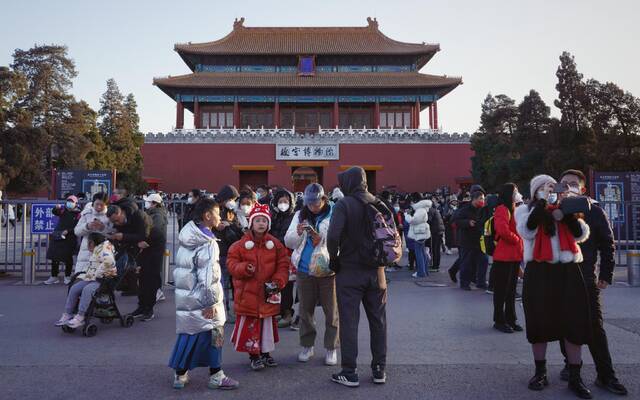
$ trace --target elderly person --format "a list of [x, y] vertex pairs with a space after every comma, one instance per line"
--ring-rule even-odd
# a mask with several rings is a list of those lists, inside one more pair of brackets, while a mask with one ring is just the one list
[[329, 255], [327, 247], [327, 234], [332, 212], [332, 207], [321, 185], [314, 183], [307, 186], [304, 193], [304, 207], [295, 214], [285, 237], [285, 244], [294, 251], [292, 257], [292, 263], [297, 269], [297, 280], [300, 303], [299, 311], [301, 320], [300, 332], [300, 343], [303, 349], [298, 356], [299, 362], [307, 362], [313, 357], [316, 332], [314, 317], [315, 308], [318, 303], [322, 306], [325, 317], [325, 325], [324, 346], [326, 350], [325, 359], [325, 364], [330, 366], [337, 365], [338, 326], [339, 322], [337, 304], [335, 280], [335, 273], [329, 269]]

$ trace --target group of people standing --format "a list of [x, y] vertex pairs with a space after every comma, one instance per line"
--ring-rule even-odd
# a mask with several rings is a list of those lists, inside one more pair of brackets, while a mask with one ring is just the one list
[[209, 367], [210, 373], [209, 388], [230, 389], [238, 387], [238, 382], [226, 376], [222, 370], [221, 361], [224, 327], [228, 314], [234, 314], [234, 328], [230, 336], [235, 350], [249, 355], [249, 367], [255, 371], [276, 367], [277, 363], [272, 354], [279, 339], [277, 316], [282, 321], [292, 321], [294, 298], [298, 299], [300, 353], [297, 361], [307, 362], [314, 356], [317, 331], [314, 316], [316, 305], [321, 305], [325, 317], [324, 362], [330, 366], [337, 365], [337, 347], [341, 348], [342, 370], [331, 377], [334, 382], [351, 387], [360, 385], [357, 370], [359, 307], [363, 304], [370, 324], [373, 359], [371, 367], [373, 383], [386, 383], [386, 283], [383, 267], [367, 265], [360, 251], [365, 219], [365, 205], [379, 201], [367, 191], [366, 174], [362, 168], [354, 167], [338, 175], [342, 199], [334, 203], [318, 183], [309, 184], [304, 192], [301, 205], [297, 208], [292, 194], [284, 189], [263, 193], [260, 200], [254, 193], [227, 185], [220, 189], [216, 199], [201, 198], [192, 203], [191, 218], [180, 231], [176, 268], [174, 273], [176, 292], [177, 338], [169, 365], [174, 371], [174, 388], [183, 388], [189, 381], [188, 371], [197, 367]]

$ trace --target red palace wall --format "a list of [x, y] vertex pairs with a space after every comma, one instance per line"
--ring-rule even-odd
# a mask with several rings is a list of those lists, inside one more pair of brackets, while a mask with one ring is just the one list
[[187, 192], [193, 187], [215, 192], [225, 184], [239, 185], [239, 172], [234, 166], [247, 166], [251, 165], [273, 167], [268, 173], [268, 185], [280, 185], [292, 189], [292, 165], [312, 165], [316, 163], [323, 166], [322, 183], [325, 188], [329, 188], [337, 184], [337, 176], [343, 166], [366, 165], [376, 169], [376, 189], [381, 190], [383, 186], [395, 185], [401, 191], [428, 191], [444, 185], [457, 188], [455, 179], [470, 176], [472, 151], [469, 144], [439, 144], [435, 143], [413, 144], [340, 144], [340, 159], [326, 162], [321, 161], [315, 162], [275, 161], [275, 144], [215, 144], [147, 143], [142, 146], [142, 154], [144, 158], [144, 176], [161, 179], [159, 189], [165, 192]]

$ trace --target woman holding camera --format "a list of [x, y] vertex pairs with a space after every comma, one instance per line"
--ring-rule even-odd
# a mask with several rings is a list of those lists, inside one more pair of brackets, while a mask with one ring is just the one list
[[329, 256], [326, 240], [332, 212], [332, 207], [321, 185], [313, 183], [306, 187], [303, 198], [304, 204], [303, 208], [294, 215], [292, 222], [285, 236], [285, 244], [294, 251], [292, 257], [292, 263], [297, 269], [297, 275], [298, 293], [300, 302], [299, 311], [301, 322], [300, 331], [300, 342], [302, 349], [298, 356], [298, 361], [307, 363], [314, 355], [314, 347], [316, 336], [316, 329], [314, 319], [315, 308], [318, 303], [322, 306], [325, 317], [325, 323], [324, 346], [326, 350], [325, 359], [325, 364], [330, 366], [337, 365], [338, 327], [339, 323], [335, 281], [335, 273], [329, 269]]
[[566, 346], [570, 372], [569, 387], [579, 398], [592, 398], [591, 393], [582, 381], [580, 371], [582, 363], [581, 354], [581, 345], [589, 343], [591, 336], [588, 297], [584, 280], [579, 265], [584, 260], [578, 244], [589, 238], [589, 227], [578, 214], [563, 215], [561, 208], [556, 202], [558, 197], [555, 190], [556, 181], [548, 175], [537, 175], [530, 182], [531, 200], [529, 204], [518, 207], [515, 213], [518, 232], [523, 239], [526, 268], [524, 277], [523, 300], [525, 314], [527, 339], [531, 343], [536, 367], [535, 374], [529, 382], [529, 390], [541, 390], [548, 385], [546, 365], [546, 350], [548, 342], [563, 340]]

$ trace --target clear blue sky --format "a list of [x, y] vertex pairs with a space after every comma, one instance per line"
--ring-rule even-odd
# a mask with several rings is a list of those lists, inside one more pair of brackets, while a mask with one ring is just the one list
[[[636, 0], [597, 1], [591, 0], [541, 0], [535, 1], [457, 0], [370, 0], [366, 1], [326, 0], [311, 2], [285, 0], [271, 1], [147, 1], [25, 0], [3, 2], [0, 18], [0, 65], [8, 65], [15, 48], [27, 49], [36, 43], [66, 44], [79, 72], [74, 84], [73, 93], [96, 108], [108, 78], [114, 78], [124, 93], [133, 92], [138, 102], [143, 132], [169, 131], [175, 122], [175, 103], [152, 84], [153, 76], [174, 75], [190, 72], [173, 49], [174, 43], [211, 41], [222, 37], [231, 30], [234, 18], [244, 16], [246, 26], [365, 26], [367, 16], [377, 17], [382, 31], [390, 37], [401, 41], [439, 43], [442, 49], [421, 72], [462, 76], [465, 82], [439, 103], [440, 123], [447, 132], [473, 132], [478, 125], [481, 102], [488, 92], [508, 94], [519, 102], [531, 87], [537, 89], [550, 106], [556, 96], [555, 88], [558, 57], [564, 49], [575, 55], [580, 70], [585, 76], [616, 83], [640, 97], [640, 80], [639, 73], [640, 3]], [[185, 125], [191, 126], [192, 116], [187, 112]], [[425, 127], [426, 113], [422, 114], [422, 122]]]

